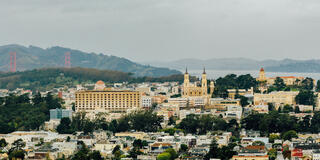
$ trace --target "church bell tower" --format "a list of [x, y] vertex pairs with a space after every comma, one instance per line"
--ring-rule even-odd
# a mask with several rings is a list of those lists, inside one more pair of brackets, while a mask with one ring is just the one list
[[207, 84], [207, 78], [205, 68], [204, 69], [202, 75], [202, 81], [201, 79], [202, 84], [201, 82], [202, 92], [203, 97], [205, 94], [206, 96], [208, 91], [206, 90], [208, 89]]

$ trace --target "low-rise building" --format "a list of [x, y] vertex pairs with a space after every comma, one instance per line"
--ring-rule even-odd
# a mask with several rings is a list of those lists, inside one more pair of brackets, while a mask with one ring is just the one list
[[149, 108], [152, 106], [152, 97], [148, 96], [142, 96], [141, 99], [142, 103], [142, 107]]
[[57, 108], [55, 109], [50, 109], [50, 120], [61, 119], [67, 117], [71, 119], [72, 117], [72, 112], [74, 111], [65, 109]]
[[240, 106], [240, 99], [231, 99], [215, 98], [211, 98], [208, 106], [206, 106], [206, 109], [214, 109], [226, 111], [228, 106]]
[[277, 92], [272, 92], [267, 94], [259, 93], [255, 93], [254, 96], [254, 105], [268, 105], [266, 104], [270, 103], [274, 104], [277, 108], [278, 107], [282, 105], [288, 104], [289, 105], [294, 105], [296, 104], [295, 97], [300, 93], [297, 91], [279, 91]]

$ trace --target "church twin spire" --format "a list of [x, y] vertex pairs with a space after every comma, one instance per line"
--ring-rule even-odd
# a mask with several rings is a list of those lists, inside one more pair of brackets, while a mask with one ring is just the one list
[[[203, 74], [206, 74], [206, 71], [204, 66], [203, 70]], [[188, 70], [186, 66], [185, 73], [186, 74], [188, 74]]]

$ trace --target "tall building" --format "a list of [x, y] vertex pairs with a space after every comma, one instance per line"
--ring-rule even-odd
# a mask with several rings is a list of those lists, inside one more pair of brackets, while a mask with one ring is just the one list
[[[109, 89], [105, 89], [98, 87], [100, 89], [96, 90], [87, 90], [77, 91], [75, 94], [76, 101], [75, 104], [76, 108], [76, 112], [83, 111], [88, 112], [92, 111], [111, 112], [125, 112], [129, 109], [140, 108], [141, 106], [141, 93], [137, 91], [114, 90]], [[100, 87], [104, 85], [100, 82]]]

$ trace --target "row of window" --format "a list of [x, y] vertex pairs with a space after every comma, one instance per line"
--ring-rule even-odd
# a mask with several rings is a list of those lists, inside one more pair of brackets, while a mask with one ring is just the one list
[[81, 97], [84, 98], [104, 98], [117, 97], [115, 98], [120, 97], [126, 97], [124, 98], [132, 97], [136, 97], [140, 95], [138, 94], [76, 94], [76, 98], [80, 97], [81, 99]]

